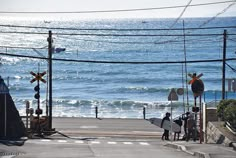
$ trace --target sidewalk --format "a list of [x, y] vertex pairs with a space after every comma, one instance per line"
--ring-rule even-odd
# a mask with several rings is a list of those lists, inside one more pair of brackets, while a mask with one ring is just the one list
[[205, 143], [200, 144], [198, 141], [194, 142], [188, 141], [190, 142], [182, 141], [176, 141], [174, 142], [168, 142], [165, 146], [171, 147], [187, 153], [194, 156], [201, 158], [236, 158], [236, 151], [231, 147], [226, 147], [222, 145], [218, 144], [203, 144]]

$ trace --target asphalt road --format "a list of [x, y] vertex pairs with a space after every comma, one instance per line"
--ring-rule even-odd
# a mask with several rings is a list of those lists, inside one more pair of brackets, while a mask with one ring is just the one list
[[[97, 138], [78, 138], [70, 139], [66, 138], [62, 139], [34, 139], [28, 140], [21, 146], [11, 145], [13, 146], [0, 145], [0, 149], [5, 150], [6, 155], [15, 154], [19, 154], [15, 157], [20, 158], [148, 158], [184, 158], [188, 158], [193, 157], [186, 153], [164, 146], [166, 142], [163, 142], [159, 139], [145, 139], [115, 138], [108, 138], [110, 137], [102, 138]], [[1, 157], [5, 158], [4, 156]]]
[[[206, 155], [207, 158], [216, 158], [220, 157], [229, 158], [235, 158], [235, 151], [226, 147], [208, 144], [200, 144], [196, 142], [175, 141], [177, 142], [163, 141], [160, 138], [164, 130], [150, 123], [149, 121], [140, 119], [105, 119], [83, 118], [53, 118], [53, 128], [55, 128], [58, 133], [49, 136], [41, 137], [34, 136], [33, 139], [25, 139], [16, 141], [0, 140], [0, 158], [69, 158], [155, 158], [193, 158], [194, 152], [201, 156], [202, 155]], [[204, 154], [202, 152], [205, 152], [209, 154]]]
[[159, 138], [163, 131], [164, 130], [152, 124], [147, 120], [139, 119], [105, 119], [83, 118], [53, 118], [53, 121], [52, 126], [58, 131], [64, 134], [71, 136], [75, 136], [79, 135], [83, 136], [90, 135], [96, 136], [125, 137], [138, 137]]

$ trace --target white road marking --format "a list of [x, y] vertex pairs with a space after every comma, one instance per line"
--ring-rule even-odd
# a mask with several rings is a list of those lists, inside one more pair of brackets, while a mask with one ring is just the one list
[[100, 142], [98, 141], [91, 141], [91, 144], [100, 144]]
[[66, 143], [68, 141], [64, 140], [58, 140], [59, 143]]
[[80, 126], [80, 128], [85, 129], [90, 129], [99, 128], [96, 126]]
[[[86, 142], [82, 140], [67, 141], [69, 140], [55, 140], [45, 139], [41, 139], [40, 142], [49, 142], [54, 143], [52, 142], [65, 143], [72, 143], [79, 144], [83, 144]], [[106, 141], [108, 142], [104, 142], [102, 143], [106, 143], [110, 145], [116, 145], [120, 142], [112, 141]], [[147, 142], [135, 142], [138, 143], [140, 145], [144, 146], [148, 146], [151, 145]], [[122, 144], [127, 145], [132, 145], [135, 143], [131, 142], [121, 142]], [[90, 141], [90, 144], [101, 144], [101, 142], [99, 141]]]
[[42, 142], [50, 142], [52, 140], [46, 139], [41, 139]]
[[128, 145], [132, 145], [134, 143], [130, 142], [123, 142], [123, 144]]
[[145, 142], [139, 142], [140, 145], [147, 145], [145, 146], [150, 145], [149, 143]]
[[83, 144], [85, 142], [83, 141], [75, 141], [75, 143], [79, 144]]

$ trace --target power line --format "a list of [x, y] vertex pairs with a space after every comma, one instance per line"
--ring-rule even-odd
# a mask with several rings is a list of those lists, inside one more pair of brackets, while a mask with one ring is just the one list
[[236, 40], [232, 39], [227, 39], [234, 42], [236, 42]]
[[[70, 62], [85, 63], [90, 63], [107, 64], [172, 64], [189, 63], [198, 63], [215, 62], [222, 62], [222, 59], [203, 60], [199, 60], [183, 61], [168, 61], [162, 62], [164, 61], [157, 62], [159, 61], [153, 62], [149, 61], [145, 62], [133, 61], [126, 61], [128, 62], [122, 61], [108, 61], [90, 60], [82, 60], [68, 59], [54, 58], [51, 60], [58, 61]], [[3, 55], [15, 57], [27, 58], [38, 59], [48, 60], [48, 58], [42, 57], [31, 56], [25, 55], [14, 54], [4, 53], [0, 53], [0, 55]], [[228, 61], [236, 60], [236, 58], [229, 58], [225, 60]]]
[[[42, 12], [36, 11], [31, 11], [27, 12], [23, 11], [0, 11], [0, 13], [15, 14], [79, 14], [96, 13], [103, 13], [120, 12], [126, 12], [143, 11], [156, 10], [171, 9], [182, 8], [187, 6], [185, 5], [178, 5], [176, 6], [170, 6], [162, 7], [144, 8], [127, 9], [109, 10], [99, 10], [81, 11], [54, 11], [56, 12], [50, 11], [40, 11]], [[221, 1], [217, 2], [203, 3], [189, 5], [189, 7], [204, 6], [209, 5], [213, 5], [226, 3], [235, 2], [235, 0], [230, 0], [232, 1]]]
[[226, 64], [232, 71], [236, 72], [236, 69], [231, 66], [227, 63]]
[[[157, 45], [158, 43], [158, 45], [165, 44], [171, 44], [169, 43], [176, 44], [182, 44], [183, 40], [182, 39], [178, 40], [176, 40], [165, 42], [154, 42], [156, 41], [150, 42], [140, 42], [134, 41], [136, 42], [126, 41], [117, 41], [103, 40], [99, 40], [85, 39], [69, 37], [58, 36], [56, 37], [60, 39], [73, 40], [89, 42], [105, 43], [118, 44], [149, 44], [147, 45], [153, 44]], [[220, 40], [214, 38], [214, 40], [210, 39], [194, 38], [196, 39], [189, 39], [184, 41], [189, 42], [196, 42], [197, 39], [197, 42], [201, 42], [208, 43], [217, 42]]]
[[231, 7], [234, 5], [235, 5], [235, 3], [236, 1], [235, 1], [229, 5], [220, 12], [216, 14], [216, 15], [205, 22], [200, 25], [199, 24], [199, 28], [200, 28], [205, 25], [214, 20], [215, 18], [224, 13]]
[[[150, 36], [148, 37], [157, 36], [171, 36], [169, 37], [174, 36], [183, 36], [185, 35], [179, 34], [167, 34], [169, 35], [161, 34], [100, 34], [84, 33], [52, 33], [55, 35], [60, 35], [77, 36], [125, 36], [130, 37], [134, 36], [132, 37], [139, 36], [147, 37]], [[0, 33], [13, 34], [34, 34], [39, 35], [37, 34], [44, 35], [49, 33], [43, 32], [32, 32], [16, 31], [0, 31]], [[203, 34], [203, 33], [201, 34], [186, 34], [185, 36], [219, 36], [223, 34], [217, 33], [207, 33]], [[236, 35], [236, 34], [227, 34], [230, 35]]]
[[47, 45], [46, 47], [31, 47], [17, 46], [11, 46], [5, 45], [1, 45], [0, 47], [3, 48], [12, 48], [25, 49], [47, 49]]
[[[235, 1], [229, 5], [220, 12], [218, 12], [215, 16], [211, 17], [211, 18], [200, 25], [198, 27], [199, 29], [203, 27], [205, 25], [209, 23], [215, 19], [219, 16], [224, 13], [231, 7], [235, 4], [236, 1]], [[162, 42], [166, 42], [171, 41], [173, 40], [166, 40], [164, 41], [160, 41]], [[190, 33], [192, 32], [190, 31], [188, 31], [185, 35], [185, 36]]]
[[178, 17], [170, 27], [169, 29], [172, 29], [176, 24], [182, 16], [186, 10], [189, 5], [190, 7], [190, 2], [191, 4], [192, 0], [190, 0], [186, 6], [185, 6], [183, 10]]
[[[22, 28], [26, 28], [39, 29], [56, 30], [68, 30], [85, 31], [161, 31], [172, 30], [174, 31], [181, 30], [184, 28], [170, 28], [172, 29], [166, 28], [162, 28], [144, 29], [127, 29], [105, 28], [94, 28], [88, 29], [84, 28], [80, 28], [62, 27], [40, 27], [36, 26], [18, 25], [1, 25], [0, 23], [0, 27], [5, 27]], [[202, 28], [196, 27], [185, 28], [185, 30], [196, 30], [213, 29], [225, 29], [236, 28], [236, 26], [213, 26], [211, 27], [206, 27]]]

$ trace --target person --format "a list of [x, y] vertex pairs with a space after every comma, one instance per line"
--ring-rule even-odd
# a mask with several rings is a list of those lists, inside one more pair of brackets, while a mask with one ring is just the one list
[[[168, 140], [169, 140], [169, 130], [165, 129], [164, 128], [164, 132], [162, 136], [162, 140], [165, 140], [163, 139]], [[169, 111], [168, 113], [167, 111], [166, 116], [162, 119], [161, 126], [162, 129], [163, 125], [163, 124], [165, 120], [170, 121], [170, 117], [169, 119], [170, 115]]]
[[180, 116], [179, 119], [175, 120], [174, 122], [180, 126], [180, 131], [174, 133], [174, 142], [176, 139], [176, 134], [177, 136], [177, 140], [179, 140], [179, 137], [181, 132], [182, 120]]
[[192, 113], [189, 117], [188, 121], [187, 122], [187, 127], [188, 131], [186, 141], [190, 141], [189, 140], [192, 135], [193, 140], [195, 141], [196, 140], [195, 137], [195, 129], [196, 125], [195, 127], [196, 123], [195, 125], [194, 115]]
[[187, 121], [189, 117], [190, 112], [186, 112], [186, 113], [182, 115], [182, 119], [184, 122], [184, 135], [183, 139], [186, 139], [187, 135]]

